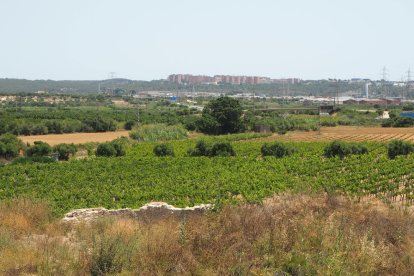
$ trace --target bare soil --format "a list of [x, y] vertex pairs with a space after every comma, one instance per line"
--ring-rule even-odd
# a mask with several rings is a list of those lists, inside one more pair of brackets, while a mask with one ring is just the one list
[[129, 137], [129, 131], [122, 130], [122, 131], [109, 132], [99, 133], [82, 133], [60, 134], [39, 135], [29, 136], [22, 136], [18, 137], [25, 143], [33, 144], [34, 141], [42, 141], [47, 143], [52, 146], [63, 143], [70, 143], [79, 144], [91, 142], [106, 142], [111, 141], [122, 136]]
[[357, 142], [362, 141], [388, 141], [398, 139], [408, 141], [414, 141], [414, 128], [392, 128], [370, 127], [357, 127], [340, 126], [336, 127], [322, 127], [320, 131], [298, 132], [300, 131], [290, 132], [284, 135], [274, 135], [263, 140], [271, 141], [275, 140], [292, 141], [327, 141], [340, 140]]
[[[282, 140], [283, 141], [327, 141], [340, 140], [357, 142], [362, 141], [388, 141], [398, 139], [408, 141], [414, 141], [414, 128], [394, 128], [340, 126], [336, 127], [322, 127], [320, 131], [311, 131], [307, 132], [301, 131], [289, 132], [284, 135], [278, 135], [276, 134], [269, 137], [257, 139], [259, 140], [268, 141]], [[83, 133], [61, 134], [40, 135], [32, 136], [21, 136], [19, 137], [23, 142], [32, 144], [35, 141], [43, 141], [51, 145], [54, 145], [62, 143], [73, 143], [78, 144], [90, 142], [105, 142], [113, 140], [122, 136], [128, 137], [128, 131], [122, 130], [122, 131], [99, 133]], [[190, 134], [190, 139], [196, 139], [201, 136], [198, 134]]]

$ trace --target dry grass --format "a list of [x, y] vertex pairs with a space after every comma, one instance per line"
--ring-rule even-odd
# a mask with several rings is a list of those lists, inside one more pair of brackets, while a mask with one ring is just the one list
[[[45, 275], [103, 275], [107, 274], [128, 275], [257, 275], [269, 274], [314, 275], [411, 275], [414, 268], [414, 216], [408, 212], [389, 207], [376, 200], [367, 200], [359, 202], [342, 197], [329, 197], [325, 195], [294, 195], [288, 194], [274, 197], [259, 205], [225, 206], [221, 211], [179, 219], [171, 219], [149, 222], [121, 219], [103, 219], [89, 223], [73, 224], [63, 224], [57, 221], [51, 221], [45, 205], [24, 200], [2, 203], [0, 207], [0, 275], [38, 274]], [[13, 224], [9, 218], [18, 217], [18, 223]]]

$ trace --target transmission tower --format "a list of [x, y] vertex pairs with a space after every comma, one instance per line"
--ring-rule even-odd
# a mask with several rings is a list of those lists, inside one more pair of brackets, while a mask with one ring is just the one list
[[388, 93], [387, 92], [387, 80], [389, 76], [389, 74], [388, 69], [384, 66], [381, 71], [381, 81], [383, 93], [385, 98], [387, 98]]
[[410, 87], [411, 89], [411, 69], [409, 68], [407, 72], [406, 88], [406, 93], [405, 97], [409, 97]]

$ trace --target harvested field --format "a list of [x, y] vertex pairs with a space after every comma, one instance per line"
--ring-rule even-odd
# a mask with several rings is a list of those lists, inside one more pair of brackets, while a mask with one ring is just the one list
[[369, 141], [374, 141], [383, 142], [398, 139], [408, 141], [414, 141], [414, 128], [391, 128], [369, 127], [353, 127], [341, 126], [339, 127], [323, 127], [320, 132], [316, 131], [306, 132], [291, 132], [284, 135], [274, 135], [270, 137], [262, 139], [260, 140], [271, 141], [275, 140], [290, 141], [327, 141], [340, 140], [356, 142]]
[[[370, 127], [357, 127], [339, 126], [337, 127], [322, 127], [320, 132], [316, 131], [302, 132], [301, 131], [289, 132], [284, 135], [275, 135], [264, 138], [258, 138], [262, 141], [272, 141], [276, 140], [289, 141], [327, 141], [340, 140], [357, 142], [368, 141], [373, 141], [384, 142], [396, 139], [399, 139], [407, 141], [414, 141], [414, 128], [392, 128]], [[51, 145], [54, 145], [62, 143], [73, 143], [77, 144], [91, 142], [105, 142], [113, 140], [122, 136], [128, 137], [128, 131], [115, 131], [117, 132], [93, 133], [52, 134], [48, 135], [24, 136], [18, 137], [25, 143], [32, 143], [35, 141], [43, 141]], [[202, 135], [193, 133], [189, 135], [190, 139], [197, 139], [203, 136]]]
[[18, 137], [25, 143], [29, 143], [31, 144], [35, 141], [42, 141], [47, 143], [53, 146], [58, 144], [65, 143], [71, 143], [78, 144], [92, 142], [104, 142], [111, 141], [122, 136], [128, 137], [130, 131], [114, 131], [116, 132], [92, 133], [82, 133], [60, 134], [39, 135], [29, 136], [22, 136]]

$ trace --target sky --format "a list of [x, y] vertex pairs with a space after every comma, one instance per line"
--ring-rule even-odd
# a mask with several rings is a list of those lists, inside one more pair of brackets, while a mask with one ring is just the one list
[[139, 80], [165, 79], [169, 74], [186, 73], [197, 75], [255, 75], [276, 78], [296, 77], [301, 79], [350, 78], [382, 79], [382, 68], [387, 67], [387, 79], [398, 80], [406, 78], [409, 67], [414, 71], [414, 0], [213, 0], [18, 0], [0, 0], [0, 78], [50, 79], [57, 80], [99, 80], [109, 78], [111, 72], [115, 72], [115, 77]]

